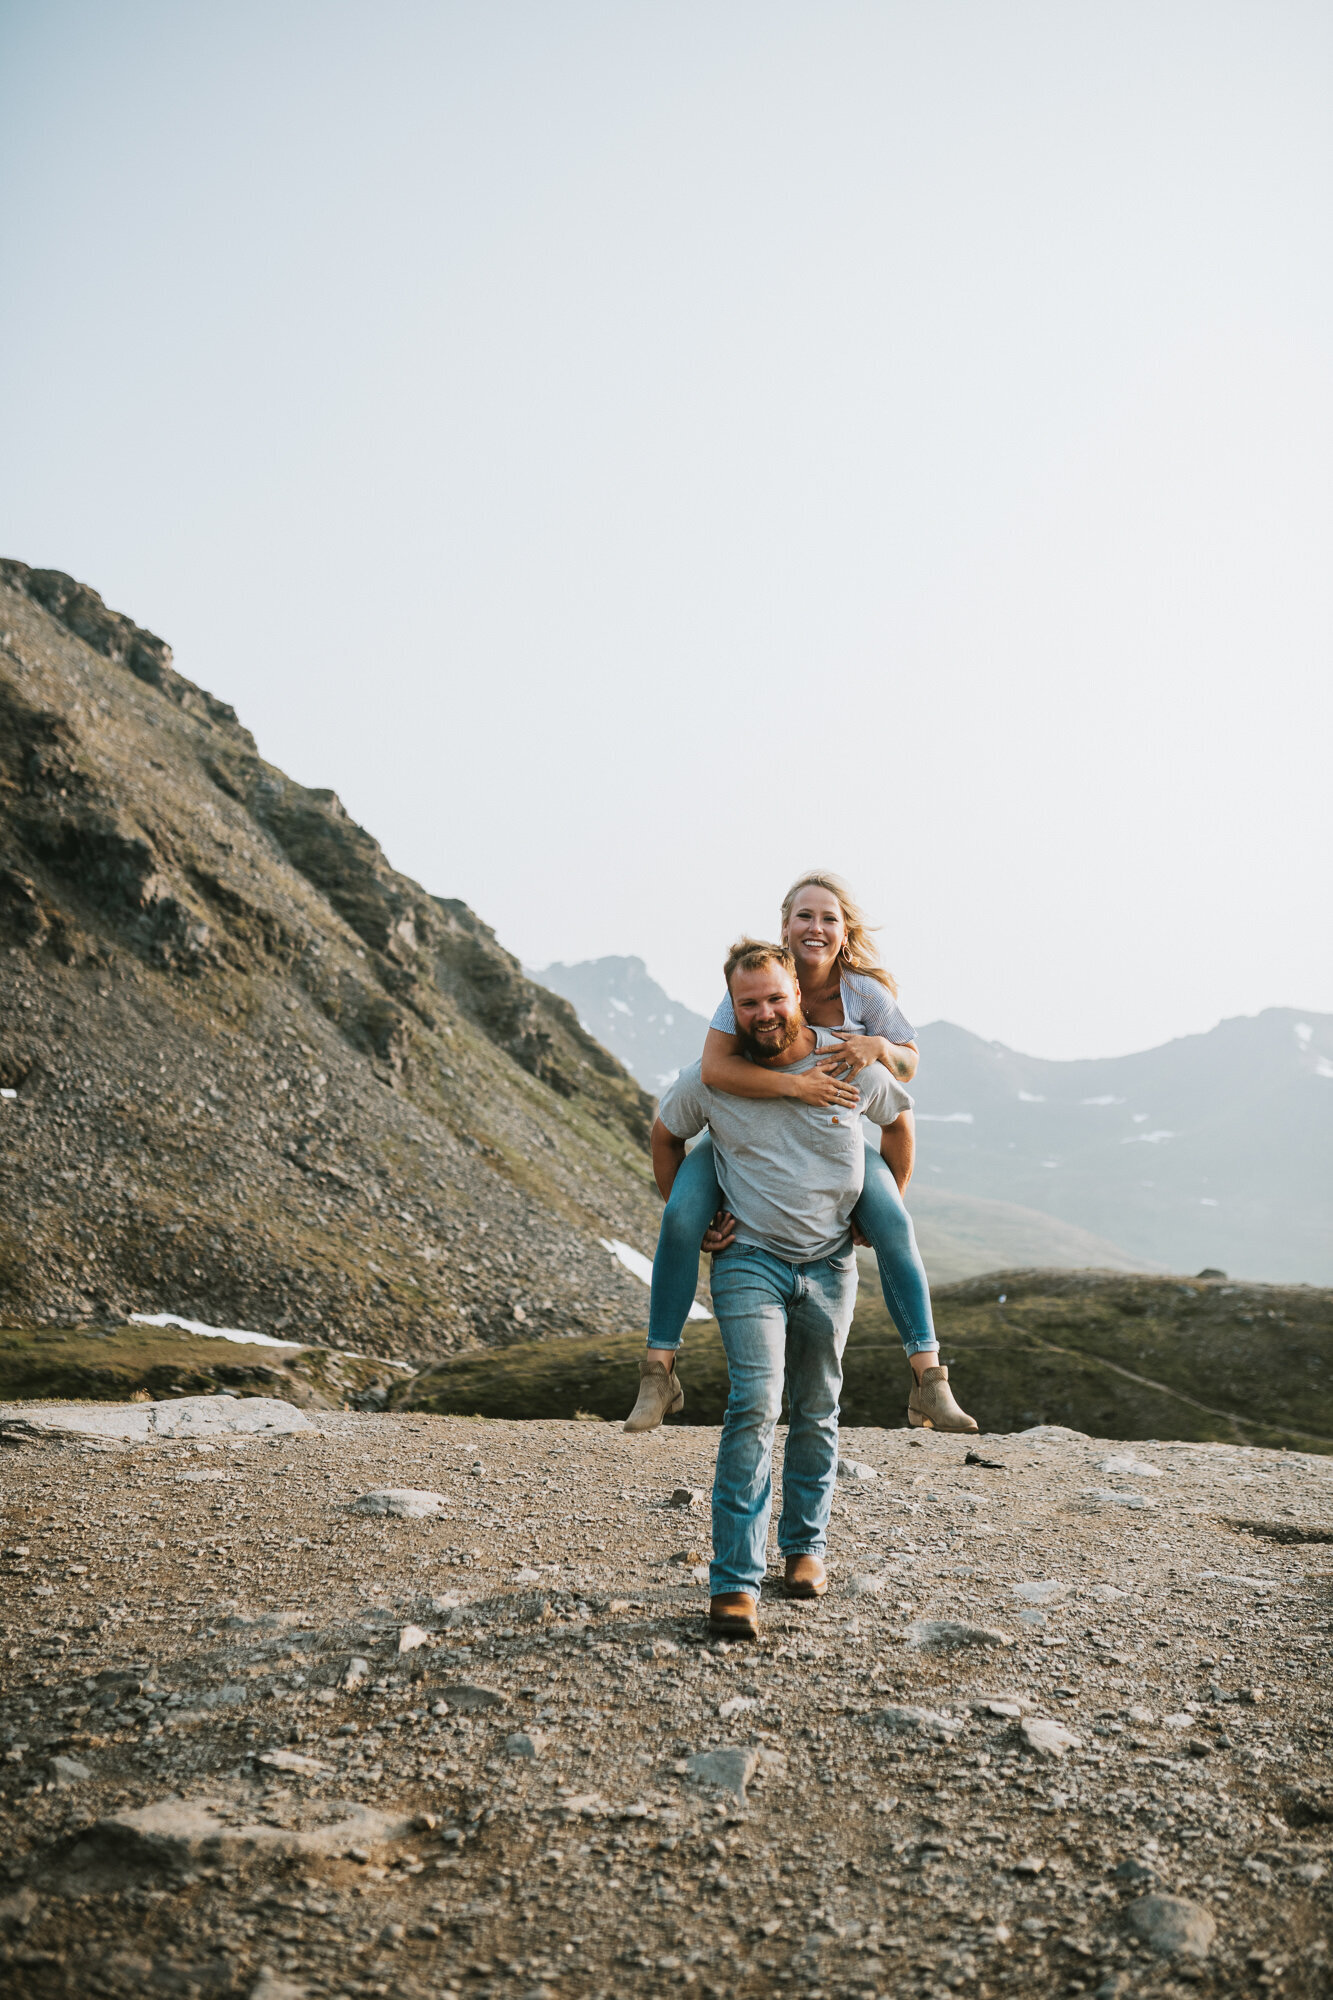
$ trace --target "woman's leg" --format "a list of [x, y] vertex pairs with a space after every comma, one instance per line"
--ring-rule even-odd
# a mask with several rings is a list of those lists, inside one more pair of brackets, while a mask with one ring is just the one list
[[863, 1192], [853, 1218], [876, 1252], [885, 1303], [909, 1358], [938, 1354], [927, 1276], [917, 1247], [912, 1221], [892, 1176], [879, 1151], [867, 1144]]
[[707, 1134], [689, 1151], [679, 1170], [663, 1215], [653, 1266], [647, 1346], [651, 1349], [677, 1351], [698, 1283], [700, 1246], [704, 1234], [722, 1202], [711, 1139]]
[[908, 1405], [908, 1425], [974, 1434], [979, 1426], [957, 1403], [949, 1386], [948, 1369], [938, 1363], [938, 1342], [934, 1331], [928, 1282], [916, 1242], [911, 1219], [882, 1155], [867, 1145], [864, 1193], [854, 1212], [855, 1220], [876, 1251], [885, 1301], [912, 1367], [914, 1383]]

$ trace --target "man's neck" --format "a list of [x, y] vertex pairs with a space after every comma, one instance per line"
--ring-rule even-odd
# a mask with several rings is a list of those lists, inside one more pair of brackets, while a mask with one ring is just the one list
[[768, 1058], [752, 1058], [760, 1066], [767, 1068], [778, 1068], [787, 1067], [808, 1057], [815, 1052], [818, 1045], [816, 1033], [806, 1024], [790, 1046], [780, 1053]]

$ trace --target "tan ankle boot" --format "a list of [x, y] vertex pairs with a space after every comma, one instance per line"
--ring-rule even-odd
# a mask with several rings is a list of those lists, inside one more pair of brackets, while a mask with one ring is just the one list
[[944, 1432], [977, 1433], [979, 1428], [975, 1420], [958, 1405], [948, 1385], [948, 1370], [946, 1366], [938, 1365], [924, 1369], [919, 1382], [915, 1382], [909, 1399], [908, 1416], [910, 1426], [932, 1428]]
[[666, 1415], [678, 1413], [683, 1407], [684, 1397], [677, 1371], [651, 1351], [642, 1358], [640, 1366], [640, 1385], [636, 1403], [624, 1426], [625, 1432], [644, 1432], [659, 1426]]

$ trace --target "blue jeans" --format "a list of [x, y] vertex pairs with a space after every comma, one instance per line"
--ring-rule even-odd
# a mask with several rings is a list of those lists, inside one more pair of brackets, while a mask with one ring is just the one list
[[774, 1438], [785, 1384], [789, 1408], [778, 1541], [782, 1556], [824, 1552], [836, 1476], [842, 1359], [856, 1295], [857, 1271], [852, 1249], [832, 1258], [795, 1265], [749, 1245], [734, 1245], [714, 1260], [712, 1292], [729, 1369], [730, 1387], [718, 1453], [712, 1499], [713, 1558], [709, 1581], [712, 1595], [745, 1590], [757, 1597], [766, 1571]]
[[[677, 1350], [698, 1281], [700, 1243], [707, 1227], [722, 1203], [710, 1136], [705, 1135], [682, 1162], [664, 1211], [653, 1266], [648, 1339], [649, 1348]], [[864, 1188], [853, 1217], [876, 1251], [884, 1300], [907, 1354], [938, 1350], [926, 1273], [916, 1242], [912, 1221], [889, 1170], [878, 1151], [867, 1145]]]

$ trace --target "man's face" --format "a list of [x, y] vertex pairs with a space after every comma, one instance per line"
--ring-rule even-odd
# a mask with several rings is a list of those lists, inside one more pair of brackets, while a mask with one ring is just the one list
[[787, 968], [771, 960], [755, 970], [737, 970], [731, 980], [731, 996], [741, 1048], [754, 1060], [766, 1061], [784, 1053], [796, 1041], [805, 1025], [796, 988]]

